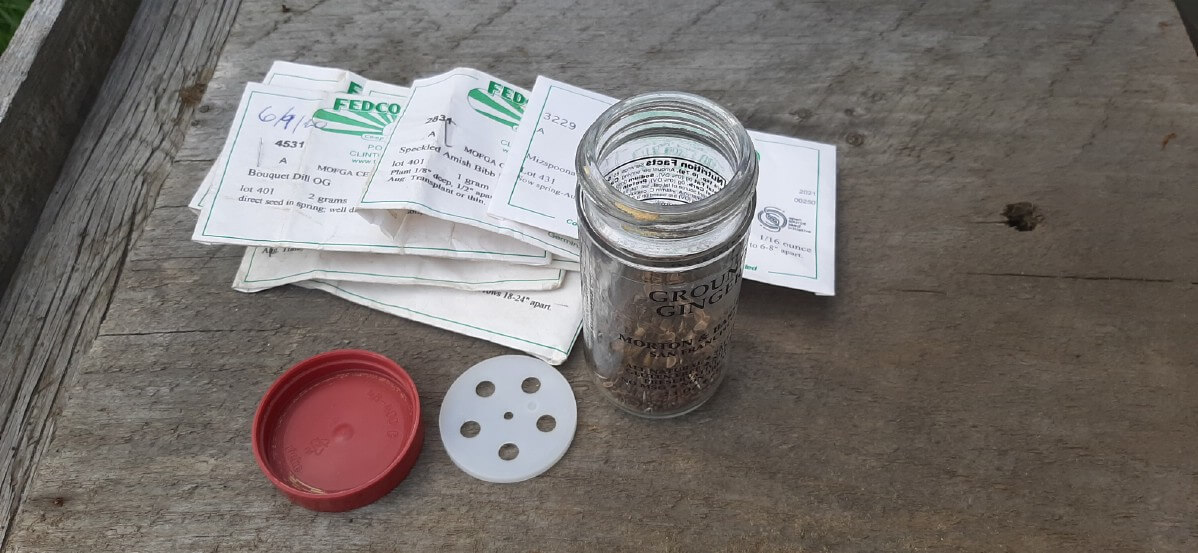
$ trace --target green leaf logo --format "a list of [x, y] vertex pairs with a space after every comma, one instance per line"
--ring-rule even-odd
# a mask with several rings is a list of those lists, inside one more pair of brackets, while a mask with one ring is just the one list
[[314, 113], [313, 118], [318, 123], [317, 128], [326, 132], [359, 136], [383, 134], [386, 127], [398, 119], [399, 104], [377, 104], [367, 101], [344, 101], [339, 99], [335, 104], [333, 109], [319, 109]]
[[514, 129], [517, 127], [524, 111], [524, 104], [528, 101], [522, 95], [492, 82], [486, 91], [481, 88], [471, 89], [467, 95], [468, 104], [476, 111], [482, 115]]

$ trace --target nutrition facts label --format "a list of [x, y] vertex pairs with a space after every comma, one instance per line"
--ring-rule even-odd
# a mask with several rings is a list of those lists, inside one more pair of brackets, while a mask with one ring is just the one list
[[658, 204], [673, 205], [692, 203], [702, 200], [720, 191], [728, 181], [709, 167], [700, 163], [677, 157], [655, 156], [635, 159], [625, 163], [604, 175], [608, 183], [628, 196], [641, 201]]

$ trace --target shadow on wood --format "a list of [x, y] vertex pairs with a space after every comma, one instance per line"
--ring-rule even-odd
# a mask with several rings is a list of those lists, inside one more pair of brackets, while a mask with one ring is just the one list
[[121, 45], [139, 2], [122, 0], [43, 0], [34, 3], [9, 46], [0, 57], [0, 160], [6, 161], [0, 181], [0, 291], [4, 290], [36, 225], [60, 170], [112, 62]]

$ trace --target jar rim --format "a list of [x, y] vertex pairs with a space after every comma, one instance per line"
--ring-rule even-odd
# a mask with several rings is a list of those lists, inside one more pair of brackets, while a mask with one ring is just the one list
[[[584, 192], [606, 212], [626, 222], [641, 225], [647, 224], [668, 226], [691, 223], [717, 217], [723, 212], [755, 194], [757, 163], [755, 148], [744, 127], [732, 113], [715, 102], [695, 94], [673, 91], [642, 93], [625, 99], [611, 106], [588, 128], [578, 146], [576, 161], [580, 192]], [[732, 175], [720, 190], [694, 202], [674, 204], [648, 202], [630, 196], [609, 183], [600, 168], [600, 158], [611, 135], [623, 125], [635, 123], [634, 115], [653, 111], [670, 112], [689, 115], [712, 126], [720, 138], [728, 142], [729, 163], [732, 167]]]

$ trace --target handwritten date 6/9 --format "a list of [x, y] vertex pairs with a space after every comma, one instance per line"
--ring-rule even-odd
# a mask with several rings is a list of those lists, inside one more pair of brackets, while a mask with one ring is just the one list
[[576, 123], [565, 118], [546, 112], [543, 117], [544, 120], [574, 131], [577, 127]]

